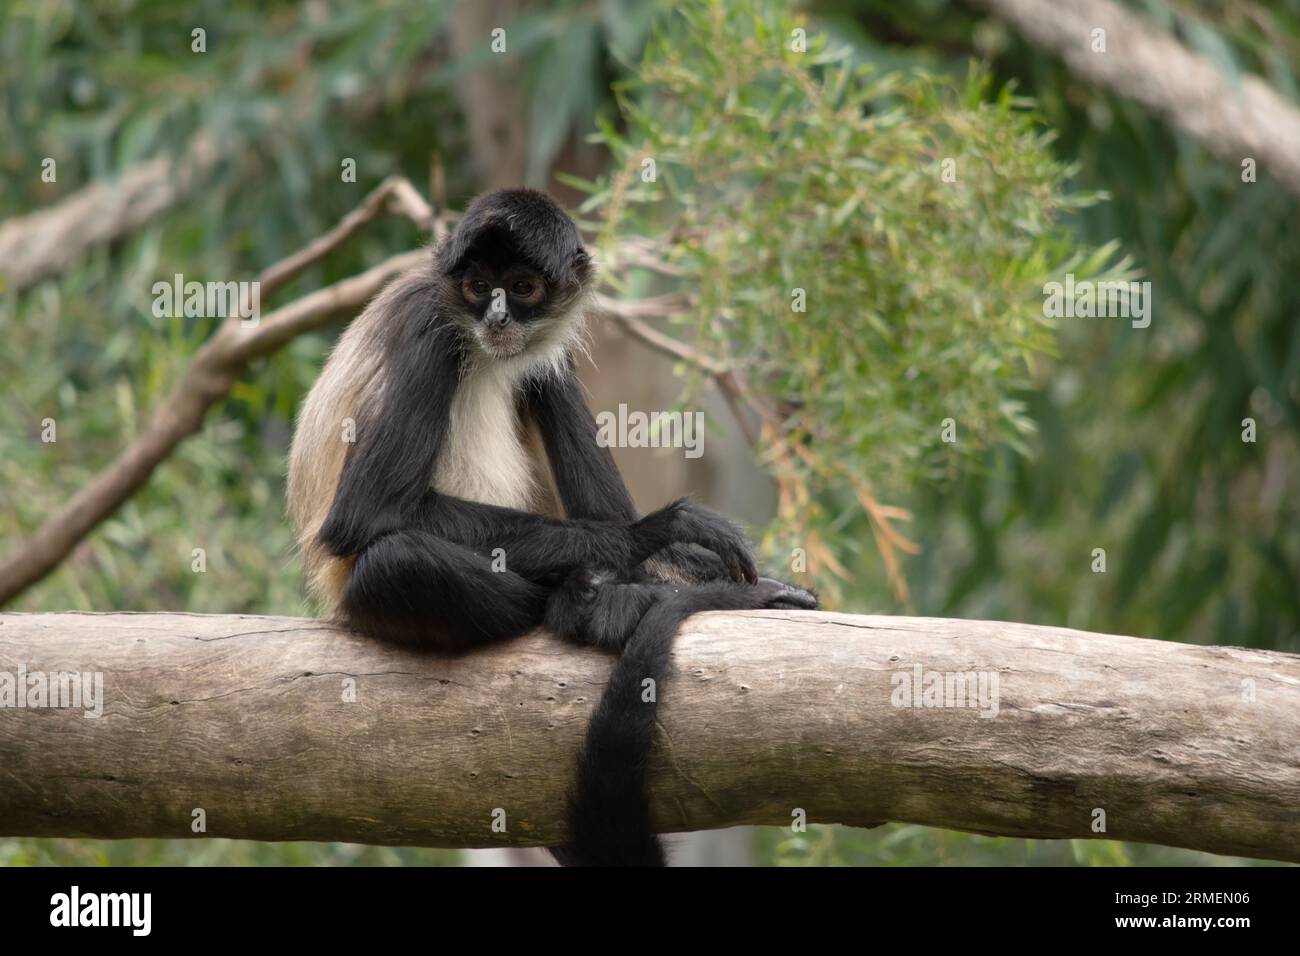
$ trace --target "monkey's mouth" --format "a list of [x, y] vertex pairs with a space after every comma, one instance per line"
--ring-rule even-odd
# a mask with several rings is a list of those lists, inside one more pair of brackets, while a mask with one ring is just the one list
[[489, 329], [481, 327], [476, 329], [476, 336], [479, 345], [485, 353], [494, 358], [508, 358], [522, 353], [527, 346], [528, 336], [526, 331], [518, 325], [512, 324], [503, 329]]

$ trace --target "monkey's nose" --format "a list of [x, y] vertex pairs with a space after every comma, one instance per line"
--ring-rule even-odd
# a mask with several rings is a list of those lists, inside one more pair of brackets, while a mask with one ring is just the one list
[[484, 320], [487, 327], [491, 329], [500, 329], [505, 327], [510, 324], [511, 320], [510, 313], [506, 310], [495, 311], [489, 309], [484, 316]]

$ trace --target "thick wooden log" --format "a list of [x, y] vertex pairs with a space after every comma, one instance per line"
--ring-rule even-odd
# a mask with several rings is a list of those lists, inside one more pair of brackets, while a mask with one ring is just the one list
[[[1019, 624], [820, 613], [701, 614], [689, 621], [677, 643], [674, 672], [661, 693], [661, 731], [650, 770], [654, 819], [663, 832], [806, 820], [862, 825], [894, 820], [990, 834], [1047, 838], [1102, 837], [1158, 843], [1222, 853], [1300, 861], [1300, 656], [1267, 651], [1195, 646]], [[224, 837], [456, 847], [548, 844], [563, 837], [563, 796], [576, 752], [611, 659], [540, 633], [475, 654], [450, 659], [395, 650], [306, 620], [218, 614], [0, 614], [0, 835], [116, 837]], [[31, 704], [42, 674], [102, 673], [102, 696], [67, 708], [16, 706], [15, 690]], [[932, 705], [957, 673], [971, 676], [976, 706]]]

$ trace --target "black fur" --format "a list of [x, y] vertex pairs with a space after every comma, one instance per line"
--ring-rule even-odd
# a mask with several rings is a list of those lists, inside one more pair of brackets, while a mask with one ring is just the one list
[[500, 234], [508, 236], [516, 248], [522, 250], [525, 260], [542, 272], [550, 283], [557, 286], [582, 285], [590, 279], [591, 267], [590, 260], [574, 222], [546, 194], [532, 189], [519, 188], [502, 190], [480, 197], [465, 212], [454, 232], [438, 251], [437, 261], [439, 271], [446, 276], [458, 275], [464, 268], [475, 247], [492, 245]]
[[350, 447], [331, 510], [319, 534], [323, 544], [337, 555], [357, 555], [378, 536], [407, 527], [412, 512], [423, 502], [436, 459], [448, 433], [450, 412], [464, 356], [464, 343], [458, 329], [439, 313], [441, 286], [432, 276], [410, 279], [393, 298], [382, 341], [387, 381], [384, 408], [363, 408], [356, 428], [357, 442]]
[[579, 760], [577, 779], [569, 800], [570, 843], [551, 852], [562, 865], [664, 865], [663, 844], [653, 835], [646, 796], [646, 764], [653, 740], [658, 697], [666, 678], [673, 639], [681, 623], [693, 613], [709, 610], [737, 610], [770, 607], [813, 609], [817, 604], [812, 594], [766, 577], [751, 587], [720, 580], [683, 588], [662, 584], [601, 582], [598, 577], [567, 585], [579, 596], [553, 595], [546, 622], [553, 631], [612, 648], [623, 638], [622, 651], [592, 720]]
[[539, 427], [557, 488], [569, 517], [620, 521], [632, 521], [638, 517], [634, 503], [615, 464], [611, 451], [597, 443], [597, 426], [586, 404], [572, 359], [562, 377], [546, 377], [533, 383], [527, 392], [528, 408]]
[[[570, 361], [561, 375], [548, 374], [521, 387], [520, 407], [540, 428], [566, 518], [556, 519], [437, 494], [428, 487], [449, 430], [450, 409], [471, 342], [458, 277], [485, 258], [520, 257], [546, 277], [549, 295], [570, 303], [591, 279], [591, 265], [574, 224], [546, 195], [530, 190], [507, 190], [477, 200], [437, 254], [435, 268], [411, 280], [393, 296], [382, 339], [386, 381], [380, 408], [365, 410], [319, 539], [336, 556], [356, 558], [341, 603], [347, 624], [374, 637], [431, 649], [457, 652], [520, 635], [542, 624], [570, 639], [620, 653], [583, 745], [569, 807], [570, 843], [553, 853], [565, 864], [663, 864], [663, 850], [651, 827], [645, 789], [646, 761], [653, 742], [656, 704], [642, 702], [644, 680], [652, 680], [657, 696], [667, 675], [673, 638], [682, 620], [703, 609], [815, 608], [813, 594], [757, 575], [749, 546], [739, 529], [724, 518], [686, 500], [640, 517], [608, 450], [596, 444], [596, 427]], [[672, 585], [655, 579], [653, 562], [667, 563], [696, 585]], [[503, 547], [510, 571], [493, 572], [490, 554]]]

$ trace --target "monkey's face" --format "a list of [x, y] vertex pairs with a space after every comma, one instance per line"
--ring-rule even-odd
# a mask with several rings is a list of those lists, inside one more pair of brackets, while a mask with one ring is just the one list
[[481, 349], [492, 358], [507, 358], [525, 352], [538, 329], [538, 323], [548, 315], [551, 296], [547, 283], [540, 273], [524, 264], [517, 262], [498, 267], [481, 259], [470, 263], [460, 278], [460, 292], [468, 311], [471, 327], [469, 331]]
[[[581, 328], [585, 297], [593, 282], [596, 271], [572, 221], [548, 200], [538, 208], [540, 194], [513, 198], [516, 192], [506, 191], [479, 200], [490, 207], [476, 212], [475, 204], [439, 253], [449, 316], [460, 326], [466, 344], [480, 355], [499, 361], [527, 353], [540, 354], [571, 340], [573, 331]], [[494, 202], [509, 208], [496, 209]]]

